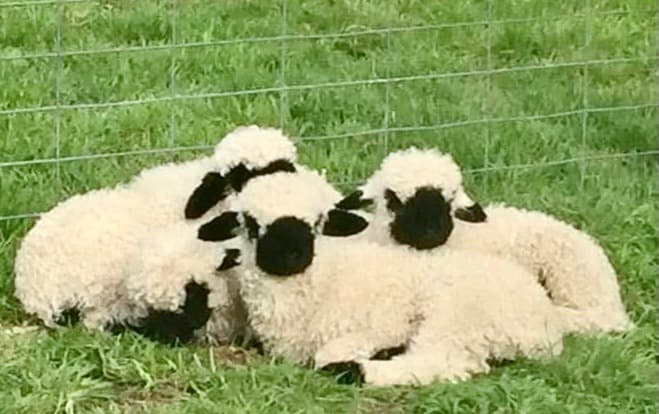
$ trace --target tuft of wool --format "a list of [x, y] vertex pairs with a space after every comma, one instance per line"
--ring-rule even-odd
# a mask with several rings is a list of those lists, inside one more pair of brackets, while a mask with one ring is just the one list
[[283, 159], [295, 162], [297, 157], [296, 148], [289, 138], [285, 136], [281, 130], [250, 125], [237, 128], [228, 134], [216, 145], [213, 159], [217, 170], [220, 174], [225, 175], [230, 170], [241, 163], [254, 169], [259, 169], [264, 167], [274, 160]]
[[[285, 215], [300, 218], [312, 227], [316, 226], [320, 215], [333, 207], [342, 197], [341, 193], [329, 184], [323, 176], [313, 170], [301, 167], [298, 172], [294, 174], [280, 172], [266, 176], [254, 178], [233, 201], [229, 208], [247, 212], [254, 217], [263, 225], [271, 223], [276, 219]], [[307, 196], [307, 192], [311, 187], [315, 191]]]
[[364, 186], [360, 187], [366, 198], [382, 197], [386, 189], [392, 190], [403, 200], [413, 195], [418, 188], [426, 186], [432, 186], [440, 189], [445, 200], [453, 200], [457, 196], [464, 197], [460, 193], [462, 186], [462, 175], [458, 166], [450, 155], [442, 153], [435, 149], [419, 149], [415, 147], [410, 148], [389, 154], [382, 162], [378, 170], [372, 175]]

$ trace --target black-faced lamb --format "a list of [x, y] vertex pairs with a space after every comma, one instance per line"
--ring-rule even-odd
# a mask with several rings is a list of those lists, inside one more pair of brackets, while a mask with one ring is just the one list
[[[533, 357], [558, 354], [561, 349], [563, 328], [542, 288], [519, 265], [490, 256], [444, 249], [441, 254], [422, 256], [406, 249], [381, 245], [350, 236], [364, 230], [366, 224], [363, 218], [323, 201], [328, 185], [322, 178], [310, 172], [296, 175], [278, 173], [254, 179], [232, 201], [227, 211], [199, 228], [199, 238], [209, 241], [230, 241], [239, 245], [241, 266], [221, 273], [225, 277], [238, 279], [251, 326], [269, 352], [300, 363], [313, 362], [317, 369], [351, 361], [358, 364], [366, 382], [378, 385], [425, 383], [438, 379], [455, 380], [488, 371], [488, 358], [512, 358], [518, 355]], [[381, 350], [405, 346], [405, 352], [388, 361], [370, 359]]]
[[524, 265], [538, 282], [543, 285], [554, 304], [559, 306], [573, 332], [625, 331], [632, 326], [624, 309], [615, 271], [603, 250], [593, 238], [570, 225], [543, 213], [494, 204], [483, 209], [465, 195], [459, 168], [452, 158], [435, 150], [421, 150], [412, 148], [390, 154], [363, 187], [350, 197], [350, 205], [362, 206], [374, 201], [374, 211], [371, 223], [364, 237], [379, 243], [406, 246], [418, 251], [441, 251], [440, 246], [496, 255]]

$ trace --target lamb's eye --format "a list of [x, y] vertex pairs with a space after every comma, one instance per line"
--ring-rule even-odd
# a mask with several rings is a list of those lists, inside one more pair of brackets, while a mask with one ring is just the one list
[[251, 239], [256, 239], [258, 238], [259, 230], [259, 226], [256, 220], [250, 215], [246, 213], [244, 215], [244, 219], [246, 227], [248, 231], [248, 237]]

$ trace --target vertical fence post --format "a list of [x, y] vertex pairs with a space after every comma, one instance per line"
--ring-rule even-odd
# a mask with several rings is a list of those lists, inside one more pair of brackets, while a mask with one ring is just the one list
[[175, 106], [175, 102], [174, 98], [177, 92], [176, 87], [176, 60], [177, 49], [176, 47], [178, 38], [177, 37], [177, 12], [178, 14], [177, 4], [178, 0], [170, 0], [170, 14], [171, 34], [169, 47], [170, 57], [170, 67], [169, 92], [172, 99], [168, 105], [168, 110], [170, 115], [169, 122], [169, 129], [168, 146], [173, 148], [176, 144], [176, 133]]
[[287, 28], [287, 0], [282, 0], [281, 5], [281, 14], [280, 33], [281, 37], [280, 44], [280, 57], [279, 78], [278, 82], [281, 89], [279, 95], [279, 111], [280, 115], [279, 126], [284, 131], [287, 115], [288, 117], [288, 98], [286, 88], [286, 81], [287, 47], [287, 40], [286, 38], [288, 29]]
[[[581, 123], [582, 145], [581, 151], [585, 151], [587, 147], [586, 145], [588, 134], [588, 95], [589, 79], [588, 50], [590, 43], [591, 32], [590, 21], [590, 17], [591, 9], [590, 0], [585, 0], [584, 25], [584, 42], [581, 51], [581, 58], [583, 63], [582, 70], [582, 75], [581, 79], [582, 83], [582, 104]], [[585, 180], [587, 167], [585, 162], [580, 162], [579, 166], [580, 170], [580, 185], [583, 190]]]
[[55, 90], [56, 99], [55, 122], [55, 129], [56, 151], [55, 155], [56, 163], [56, 175], [58, 184], [60, 188], [62, 186], [60, 166], [61, 152], [61, 87], [63, 71], [62, 42], [63, 8], [62, 0], [57, 0], [56, 7], [57, 11], [56, 24], [55, 47], [56, 59]]
[[[492, 20], [493, 5], [492, 0], [487, 0], [486, 25], [486, 59], [487, 71], [485, 79], [485, 91], [482, 100], [482, 116], [485, 121], [484, 134], [484, 155], [483, 164], [484, 168], [489, 168], [490, 163], [489, 158], [491, 127], [490, 119], [491, 117], [491, 74], [492, 70], [491, 51], [491, 38], [493, 19]], [[483, 195], [488, 194], [489, 188], [489, 174], [486, 173], [483, 179], [483, 187], [484, 185]]]

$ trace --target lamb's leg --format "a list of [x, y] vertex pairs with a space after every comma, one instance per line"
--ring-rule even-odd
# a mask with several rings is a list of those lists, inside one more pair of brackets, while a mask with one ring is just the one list
[[475, 374], [489, 372], [489, 367], [483, 358], [478, 357], [467, 350], [454, 347], [441, 346], [436, 348], [430, 347], [418, 347], [396, 357], [389, 361], [367, 360], [358, 360], [364, 382], [377, 386], [406, 385], [425, 385], [437, 380], [452, 381], [465, 380]]
[[424, 385], [437, 380], [457, 381], [467, 379], [473, 374], [489, 372], [487, 361], [489, 351], [486, 340], [478, 335], [473, 335], [470, 330], [461, 328], [456, 331], [456, 326], [461, 326], [459, 322], [460, 314], [455, 312], [448, 314], [444, 312], [428, 312], [429, 316], [424, 319], [415, 335], [410, 338], [408, 348], [406, 352], [387, 361], [370, 360], [366, 359], [359, 360], [363, 381], [377, 386], [400, 385]]
[[314, 365], [318, 370], [331, 364], [346, 362], [350, 362], [370, 358], [379, 351], [397, 347], [404, 345], [407, 339], [406, 335], [388, 335], [381, 333], [360, 332], [347, 335], [337, 338], [328, 342], [318, 349], [314, 357]]

